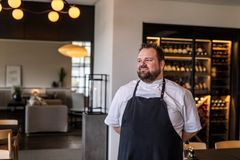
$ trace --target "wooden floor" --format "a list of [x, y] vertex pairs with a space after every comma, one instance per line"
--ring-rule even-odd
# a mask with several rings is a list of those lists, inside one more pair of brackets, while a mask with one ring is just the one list
[[71, 128], [68, 133], [37, 133], [31, 134], [28, 136], [27, 137], [24, 133], [21, 137], [20, 142], [20, 150], [40, 149], [79, 149], [81, 146], [81, 129]]

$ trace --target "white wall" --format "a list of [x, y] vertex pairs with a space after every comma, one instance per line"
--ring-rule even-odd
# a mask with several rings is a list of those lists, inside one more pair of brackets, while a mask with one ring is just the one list
[[[152, 0], [153, 1], [145, 0], [133, 0], [129, 1], [125, 0], [115, 0], [114, 7], [115, 7], [114, 12], [113, 47], [113, 70], [112, 74], [113, 78], [113, 88], [112, 92], [114, 93], [119, 86], [136, 77], [135, 68], [137, 51], [142, 41], [142, 22], [157, 23], [174, 24], [191, 25], [204, 26], [235, 27], [240, 27], [240, 21], [238, 21], [240, 13], [240, 6], [207, 5], [195, 3], [171, 2]], [[124, 62], [124, 65], [121, 64]]]
[[[106, 2], [110, 2], [110, 0], [99, 0], [96, 6], [95, 16], [102, 15], [113, 8], [113, 12], [109, 12], [109, 14], [113, 14], [113, 21], [108, 20], [106, 23], [111, 26], [109, 23], [113, 23], [113, 29], [108, 30], [107, 34], [103, 34], [104, 26], [100, 22], [95, 20], [95, 43], [97, 49], [98, 43], [99, 43], [105, 46], [112, 44], [112, 51], [109, 49], [107, 55], [104, 49], [99, 50], [95, 49], [95, 66], [112, 66], [112, 70], [108, 70], [112, 81], [110, 83], [110, 91], [112, 96], [120, 86], [133, 79], [137, 78], [135, 69], [136, 59], [138, 49], [142, 41], [143, 23], [144, 22], [174, 24], [205, 26], [225, 27], [240, 28], [240, 22], [239, 18], [240, 12], [240, 6], [231, 6], [203, 4], [196, 3], [180, 2], [153, 0], [113, 0], [113, 6], [109, 6]], [[117, 155], [118, 137], [110, 129], [109, 140], [109, 160], [115, 160]], [[105, 72], [104, 68], [98, 68], [97, 72]], [[104, 15], [107, 17], [101, 17], [102, 19], [106, 19], [111, 15]], [[111, 34], [113, 35], [113, 39], [109, 39]], [[102, 58], [101, 55], [107, 56]], [[109, 41], [113, 42], [108, 44]], [[108, 60], [104, 59], [108, 57]]]
[[5, 79], [6, 73], [6, 65], [21, 65], [22, 69], [22, 87], [51, 87], [52, 81], [59, 81], [58, 74], [62, 66], [67, 71], [66, 81], [66, 85], [65, 87], [69, 88], [71, 84], [70, 82], [71, 72], [71, 59], [66, 57], [59, 54], [57, 50], [64, 42], [36, 41], [14, 40], [5, 40], [1, 39], [0, 42], [0, 87], [6, 87]]
[[98, 25], [95, 28], [95, 39], [96, 42], [94, 46], [95, 47], [95, 51], [94, 60], [95, 58], [94, 65], [94, 72], [96, 73], [100, 73], [104, 72], [108, 74], [112, 73], [112, 65], [111, 61], [112, 59], [113, 39], [113, 1], [111, 0], [102, 0], [96, 4], [95, 11], [97, 13], [95, 16], [95, 23]]
[[[112, 96], [112, 92], [108, 92], [112, 90], [112, 85], [113, 79], [112, 81], [113, 75], [112, 77], [113, 67], [113, 44], [113, 24], [114, 17], [113, 19], [114, 13], [113, 0], [100, 0], [95, 6], [95, 42], [94, 49], [95, 53], [94, 58], [94, 73], [98, 73], [107, 74], [109, 75], [109, 80], [107, 85], [108, 85], [107, 105], [108, 107]], [[119, 137], [116, 133], [115, 134], [111, 128], [110, 127], [109, 141], [113, 141], [117, 140], [118, 141]], [[113, 157], [117, 154], [117, 150], [116, 149], [111, 152], [109, 152], [109, 157]], [[117, 143], [109, 143], [109, 148], [117, 148], [118, 142]]]
[[[97, 25], [97, 27], [95, 27], [95, 37], [94, 53], [95, 51], [94, 58], [94, 73], [97, 74], [105, 74], [110, 75], [112, 72], [112, 62], [113, 42], [113, 1], [111, 0], [102, 0], [96, 4], [95, 11], [95, 22]], [[108, 87], [110, 91], [111, 89], [111, 84], [112, 80], [110, 79], [113, 77], [109, 76]], [[109, 91], [108, 98], [111, 97], [111, 93]], [[109, 98], [108, 103], [110, 100]]]

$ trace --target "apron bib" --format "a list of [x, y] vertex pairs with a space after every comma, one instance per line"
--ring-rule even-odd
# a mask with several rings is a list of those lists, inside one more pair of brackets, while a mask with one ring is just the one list
[[128, 102], [125, 110], [123, 115], [120, 136], [120, 142], [119, 147], [118, 160], [183, 160], [183, 144], [182, 140], [173, 127], [169, 117], [167, 108], [166, 104], [163, 99], [165, 88], [165, 79], [163, 79], [162, 89], [160, 97], [149, 98], [139, 97], [135, 96], [138, 85], [140, 81], [138, 81], [134, 90], [133, 96]]

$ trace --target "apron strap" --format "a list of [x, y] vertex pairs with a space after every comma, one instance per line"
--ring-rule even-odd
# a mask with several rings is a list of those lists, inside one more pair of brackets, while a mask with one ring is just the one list
[[165, 79], [163, 77], [162, 87], [161, 94], [160, 98], [163, 99], [164, 94], [165, 90]]
[[133, 97], [135, 97], [137, 88], [139, 84], [140, 80], [139, 79], [136, 85], [134, 90]]

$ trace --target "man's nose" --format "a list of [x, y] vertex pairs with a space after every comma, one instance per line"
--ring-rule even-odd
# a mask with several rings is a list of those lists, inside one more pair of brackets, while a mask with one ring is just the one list
[[142, 67], [146, 67], [148, 65], [144, 62], [146, 61], [144, 61], [140, 63], [139, 66]]
[[139, 63], [140, 66], [145, 65], [146, 65], [146, 62], [144, 60], [140, 62]]

